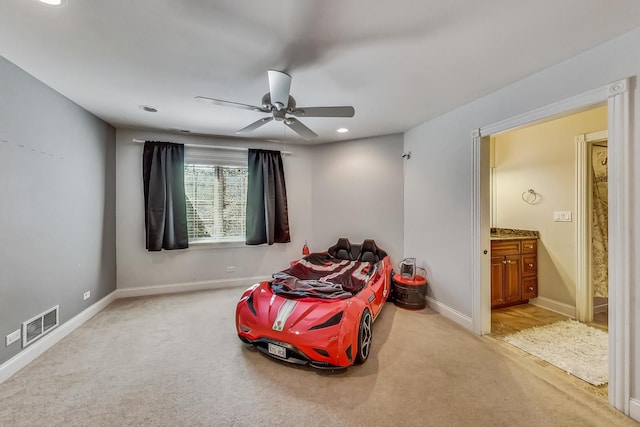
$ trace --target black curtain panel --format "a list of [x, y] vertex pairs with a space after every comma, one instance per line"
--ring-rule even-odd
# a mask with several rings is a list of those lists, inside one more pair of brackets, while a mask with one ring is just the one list
[[280, 151], [249, 149], [248, 154], [248, 175], [246, 217], [246, 245], [254, 245], [290, 242], [290, 236], [286, 190], [284, 172]]
[[170, 250], [188, 248], [188, 237], [186, 208], [184, 184], [184, 145], [166, 142], [146, 141], [144, 145], [143, 158], [143, 173], [145, 208], [146, 247], [148, 251], [159, 251], [164, 248]]

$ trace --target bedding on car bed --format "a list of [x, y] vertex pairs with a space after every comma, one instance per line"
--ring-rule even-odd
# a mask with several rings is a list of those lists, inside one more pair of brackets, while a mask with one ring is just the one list
[[313, 253], [304, 257], [287, 269], [273, 274], [272, 289], [276, 294], [295, 298], [310, 297], [329, 299], [341, 299], [348, 298], [356, 294], [365, 287], [368, 282], [375, 274], [377, 267], [377, 263], [343, 260], [335, 258], [326, 253]]

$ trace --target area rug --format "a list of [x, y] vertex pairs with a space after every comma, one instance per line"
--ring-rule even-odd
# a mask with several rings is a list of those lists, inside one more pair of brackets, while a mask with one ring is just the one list
[[548, 362], [572, 375], [597, 386], [608, 383], [608, 334], [603, 331], [573, 320], [568, 320], [550, 324], [545, 326], [529, 328], [501, 338], [506, 342], [519, 348], [528, 353]]

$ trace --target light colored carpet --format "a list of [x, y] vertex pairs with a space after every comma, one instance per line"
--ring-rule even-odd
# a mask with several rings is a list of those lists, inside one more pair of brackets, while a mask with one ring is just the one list
[[603, 401], [575, 387], [567, 378], [550, 372], [504, 343], [474, 335], [430, 310], [410, 311], [387, 304], [373, 327], [374, 341], [370, 357], [366, 364], [335, 373], [291, 366], [247, 349], [237, 338], [234, 327], [235, 304], [243, 290], [236, 288], [116, 301], [10, 379], [0, 385], [0, 425], [13, 426], [381, 426], [639, 426]]
[[564, 371], [596, 386], [608, 383], [608, 335], [603, 331], [573, 320], [567, 320], [543, 326], [526, 329], [502, 338], [506, 342], [556, 366]]

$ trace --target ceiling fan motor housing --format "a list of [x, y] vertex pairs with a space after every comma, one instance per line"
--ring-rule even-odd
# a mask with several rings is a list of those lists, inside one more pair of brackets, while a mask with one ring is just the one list
[[353, 117], [355, 111], [352, 106], [304, 107], [296, 109], [296, 101], [290, 94], [291, 76], [283, 72], [275, 70], [268, 70], [268, 74], [270, 91], [262, 97], [261, 106], [257, 106], [234, 102], [205, 97], [197, 96], [196, 100], [216, 105], [233, 107], [265, 113], [271, 113], [271, 117], [264, 117], [239, 130], [235, 134], [246, 134], [255, 130], [273, 120], [282, 122], [305, 140], [311, 140], [318, 137], [318, 135], [294, 117], [287, 117], [288, 114], [300, 117]]

